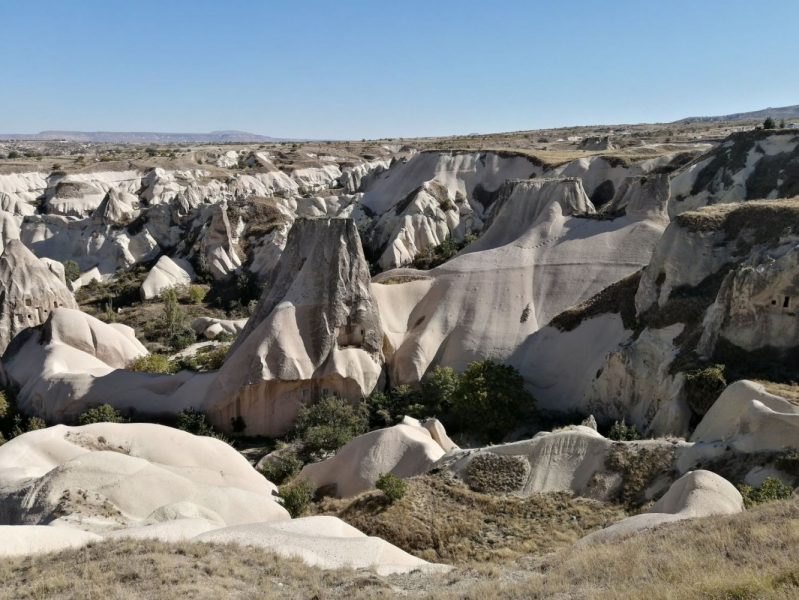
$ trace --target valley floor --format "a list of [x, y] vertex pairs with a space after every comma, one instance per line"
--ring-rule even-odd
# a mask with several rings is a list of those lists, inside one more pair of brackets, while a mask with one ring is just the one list
[[731, 517], [712, 517], [673, 524], [606, 544], [567, 548], [540, 556], [526, 555], [511, 562], [483, 562], [461, 565], [446, 574], [426, 575], [419, 573], [381, 577], [365, 571], [324, 571], [253, 548], [190, 542], [173, 544], [128, 540], [107, 541], [76, 550], [24, 558], [8, 558], [0, 561], [0, 600], [32, 598], [83, 599], [263, 598], [288, 599], [366, 598], [505, 599], [555, 598], [564, 599], [707, 599], [716, 600], [783, 599], [799, 597], [799, 501], [795, 499], [762, 505]]

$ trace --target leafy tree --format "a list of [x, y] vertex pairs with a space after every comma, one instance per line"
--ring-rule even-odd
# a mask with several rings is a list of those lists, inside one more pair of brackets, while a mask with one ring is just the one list
[[231, 428], [234, 434], [243, 434], [247, 427], [245, 419], [241, 416], [231, 418]]
[[423, 403], [428, 417], [436, 416], [440, 416], [450, 410], [452, 403], [452, 397], [459, 383], [459, 376], [455, 373], [451, 367], [436, 366], [425, 374], [421, 381]]
[[16, 159], [21, 157], [22, 155], [17, 150], [13, 150], [8, 153], [7, 159]]
[[627, 425], [625, 418], [621, 421], [616, 421], [611, 428], [607, 438], [616, 441], [633, 441], [641, 439], [641, 437], [638, 431], [634, 425]]
[[782, 119], [780, 122], [780, 129], [784, 129], [786, 128], [786, 124], [785, 119]]
[[191, 304], [201, 304], [206, 295], [206, 291], [202, 287], [198, 286], [191, 286], [188, 293], [188, 302]]
[[384, 473], [379, 476], [376, 482], [376, 488], [381, 491], [391, 503], [402, 499], [405, 495], [407, 491], [407, 485], [405, 481], [398, 477], [390, 473]]
[[80, 425], [85, 425], [104, 422], [109, 423], [121, 423], [126, 422], [126, 419], [120, 411], [118, 411], [108, 404], [103, 404], [96, 407], [91, 408], [83, 412], [79, 417], [78, 421]]
[[764, 122], [763, 124], [763, 128], [767, 130], [771, 130], [776, 128], [776, 124], [773, 118], [771, 117], [767, 117]]
[[292, 518], [296, 518], [300, 517], [307, 512], [308, 507], [316, 492], [316, 486], [310, 481], [306, 479], [300, 479], [287, 486], [280, 488], [279, 492], [279, 496], [284, 507]]
[[28, 417], [26, 428], [26, 432], [48, 428], [46, 422], [41, 418], [36, 416]]
[[70, 260], [63, 263], [65, 277], [67, 281], [74, 281], [78, 279], [81, 275], [81, 271], [79, 265], [74, 261]]
[[304, 441], [305, 448], [310, 454], [319, 455], [337, 451], [354, 437], [363, 433], [367, 430], [367, 420], [363, 412], [355, 409], [348, 402], [336, 397], [327, 397], [314, 404], [305, 406], [299, 410], [295, 423], [295, 436]]
[[294, 454], [289, 453], [265, 462], [259, 469], [263, 476], [272, 483], [279, 486], [282, 485], [297, 475], [303, 467], [303, 462]]
[[520, 425], [527, 412], [535, 407], [535, 400], [531, 394], [524, 389], [524, 380], [517, 370], [510, 366], [496, 364], [490, 360], [472, 362], [461, 375], [457, 387], [452, 396], [453, 413], [463, 430], [477, 435], [491, 442], [499, 442]]

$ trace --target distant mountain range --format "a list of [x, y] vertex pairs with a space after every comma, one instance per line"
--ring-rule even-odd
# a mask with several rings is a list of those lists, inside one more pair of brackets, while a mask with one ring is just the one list
[[720, 116], [715, 116], [693, 117], [685, 118], [674, 122], [677, 123], [702, 122], [730, 121], [750, 119], [765, 119], [769, 116], [776, 120], [785, 119], [799, 119], [799, 105], [794, 105], [785, 107], [771, 108], [748, 112], [736, 113]]
[[42, 141], [63, 140], [77, 142], [136, 143], [221, 143], [250, 142], [270, 142], [293, 141], [288, 139], [265, 136], [241, 131], [229, 130], [225, 131], [213, 131], [209, 133], [167, 133], [145, 132], [91, 132], [69, 131], [45, 131], [35, 134], [0, 134], [0, 139]]

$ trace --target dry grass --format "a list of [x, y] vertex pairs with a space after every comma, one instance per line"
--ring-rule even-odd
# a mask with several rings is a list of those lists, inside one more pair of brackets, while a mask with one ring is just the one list
[[407, 480], [408, 490], [404, 498], [392, 504], [387, 503], [380, 492], [371, 492], [352, 499], [339, 500], [327, 498], [313, 507], [314, 513], [335, 515], [368, 534], [380, 537], [410, 553], [430, 561], [462, 565], [473, 561], [500, 561], [514, 559], [525, 554], [544, 554], [569, 545], [584, 535], [613, 523], [629, 515], [622, 507], [584, 498], [577, 498], [565, 493], [535, 495], [529, 498], [507, 495], [490, 495], [472, 491], [468, 487], [441, 474], [423, 476]]
[[791, 403], [799, 405], [799, 386], [796, 382], [786, 383], [777, 383], [760, 379], [755, 379], [754, 381], [763, 385], [767, 392], [781, 397], [791, 402]]
[[284, 559], [256, 548], [186, 542], [173, 544], [150, 541], [107, 541], [84, 548], [29, 558], [7, 558], [0, 561], [0, 600], [39, 598], [66, 599], [162, 599], [205, 598], [348, 599], [411, 597], [441, 600], [558, 599], [635, 600], [778, 600], [799, 598], [799, 505], [795, 499], [763, 505], [732, 517], [715, 517], [677, 523], [605, 544], [566, 548], [543, 557], [525, 556], [511, 564], [472, 563], [447, 574], [426, 575], [419, 573], [381, 577], [367, 571], [321, 571], [292, 559]]

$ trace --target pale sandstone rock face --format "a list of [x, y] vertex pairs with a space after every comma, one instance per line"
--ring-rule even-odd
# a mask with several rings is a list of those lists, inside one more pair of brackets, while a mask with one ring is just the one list
[[143, 300], [147, 300], [158, 297], [166, 289], [190, 285], [195, 277], [194, 271], [190, 263], [184, 259], [174, 258], [174, 259], [165, 255], [160, 258], [156, 264], [150, 271], [142, 284], [140, 290], [140, 294]]
[[98, 207], [105, 196], [103, 190], [87, 182], [66, 177], [57, 184], [45, 202], [45, 209], [48, 214], [54, 214], [68, 216], [83, 217], [91, 215]]
[[13, 216], [11, 213], [4, 211], [0, 211], [0, 254], [3, 251], [7, 243], [11, 240], [16, 240], [20, 239], [20, 230], [18, 218]]
[[264, 523], [220, 529], [198, 536], [195, 540], [224, 543], [236, 543], [246, 546], [258, 546], [275, 552], [282, 556], [300, 558], [309, 565], [324, 569], [350, 568], [355, 569], [371, 568], [381, 575], [414, 571], [447, 571], [449, 567], [429, 563], [405, 552], [379, 538], [369, 537], [337, 518], [328, 516], [316, 516], [297, 519], [281, 523]]
[[248, 319], [233, 320], [229, 320], [206, 317], [200, 317], [192, 321], [191, 327], [198, 335], [202, 335], [208, 339], [213, 339], [223, 332], [232, 335], [239, 335], [246, 325]]
[[691, 436], [691, 441], [700, 443], [723, 442], [729, 444], [738, 452], [778, 451], [788, 448], [799, 448], [799, 407], [785, 399], [767, 392], [761, 384], [743, 380], [734, 383], [726, 388], [703, 418]]
[[698, 470], [688, 473], [673, 483], [665, 495], [652, 506], [646, 513], [627, 518], [609, 527], [588, 535], [579, 541], [577, 545], [609, 541], [621, 535], [628, 534], [648, 529], [667, 523], [683, 520], [718, 515], [730, 515], [742, 512], [744, 508], [743, 500], [737, 489], [729, 481], [710, 471]]
[[46, 321], [52, 311], [59, 307], [74, 309], [78, 308], [72, 294], [52, 271], [18, 240], [10, 240], [0, 256], [0, 340], [0, 351], [4, 351], [12, 339], [25, 328], [39, 326]]
[[595, 137], [588, 137], [581, 141], [577, 149], [588, 151], [606, 151], [615, 149], [615, 147], [612, 143], [609, 136], [599, 136]]
[[0, 556], [4, 557], [17, 556], [28, 556], [81, 547], [89, 543], [101, 541], [102, 537], [93, 533], [65, 527], [33, 526], [10, 526], [0, 525]]
[[[371, 246], [379, 257], [378, 264], [385, 270], [407, 265], [412, 262], [417, 253], [431, 246], [437, 246], [454, 235], [461, 221], [459, 207], [449, 199], [446, 188], [435, 182], [426, 182], [400, 201], [380, 218], [371, 234]], [[460, 203], [465, 215], [470, 215], [472, 210]], [[469, 232], [459, 231], [460, 237]], [[483, 223], [478, 218], [479, 228]]]
[[241, 261], [237, 253], [233, 239], [233, 234], [227, 213], [227, 207], [223, 204], [217, 204], [210, 222], [201, 240], [201, 250], [205, 255], [208, 267], [215, 280], [223, 280], [229, 278], [241, 265]]
[[289, 426], [301, 405], [327, 395], [337, 395], [355, 402], [374, 388], [381, 372], [383, 336], [379, 312], [371, 294], [368, 266], [363, 255], [357, 231], [351, 219], [298, 219], [291, 230], [283, 256], [267, 282], [264, 292], [253, 314], [232, 348], [207, 397], [208, 414], [222, 427], [228, 427], [232, 417], [244, 416], [250, 434], [279, 435]]
[[252, 468], [243, 457], [227, 444], [212, 438], [195, 436], [172, 428], [147, 424], [117, 424], [102, 423], [78, 427], [55, 426], [21, 435], [0, 447], [0, 523], [14, 525], [40, 525], [46, 523], [103, 533], [141, 524], [151, 524], [195, 514], [207, 520], [230, 525], [288, 519], [288, 514], [274, 499], [275, 487]]
[[799, 195], [799, 187], [796, 182], [799, 171], [799, 134], [788, 130], [762, 130], [733, 134], [717, 147], [688, 164], [674, 175], [671, 185], [672, 195], [669, 212], [673, 216], [686, 211], [709, 205], [763, 199], [790, 198]]
[[[445, 264], [428, 272], [404, 270], [380, 274], [375, 283], [392, 276], [410, 275], [423, 276], [426, 280], [394, 285], [375, 285], [376, 295], [386, 313], [397, 310], [399, 315], [386, 317], [393, 354], [390, 358], [392, 380], [398, 383], [417, 383], [432, 364], [442, 364], [461, 371], [472, 361], [488, 358], [516, 366], [528, 382], [535, 381], [543, 372], [539, 367], [548, 355], [536, 349], [536, 338], [530, 337], [566, 308], [579, 304], [601, 290], [644, 266], [665, 225], [660, 219], [626, 215], [609, 221], [580, 217], [594, 210], [578, 179], [537, 179], [507, 183], [499, 195], [482, 236]], [[597, 370], [584, 374], [586, 384]]]
[[432, 438], [430, 432], [420, 426], [400, 424], [389, 428], [374, 431], [355, 438], [338, 451], [336, 455], [323, 461], [305, 466], [299, 476], [312, 480], [318, 486], [333, 486], [338, 497], [351, 497], [372, 489], [379, 476], [384, 473], [391, 473], [401, 478], [413, 477], [428, 471], [445, 453], [444, 449]]
[[93, 213], [91, 219], [92, 223], [96, 225], [121, 226], [128, 224], [140, 214], [139, 199], [133, 194], [112, 188], [105, 196], [101, 203]]
[[110, 367], [124, 369], [135, 359], [148, 353], [146, 349], [136, 338], [132, 328], [119, 324], [107, 324], [81, 311], [64, 308], [58, 308], [53, 310], [43, 328], [42, 342], [64, 344], [95, 357]]

